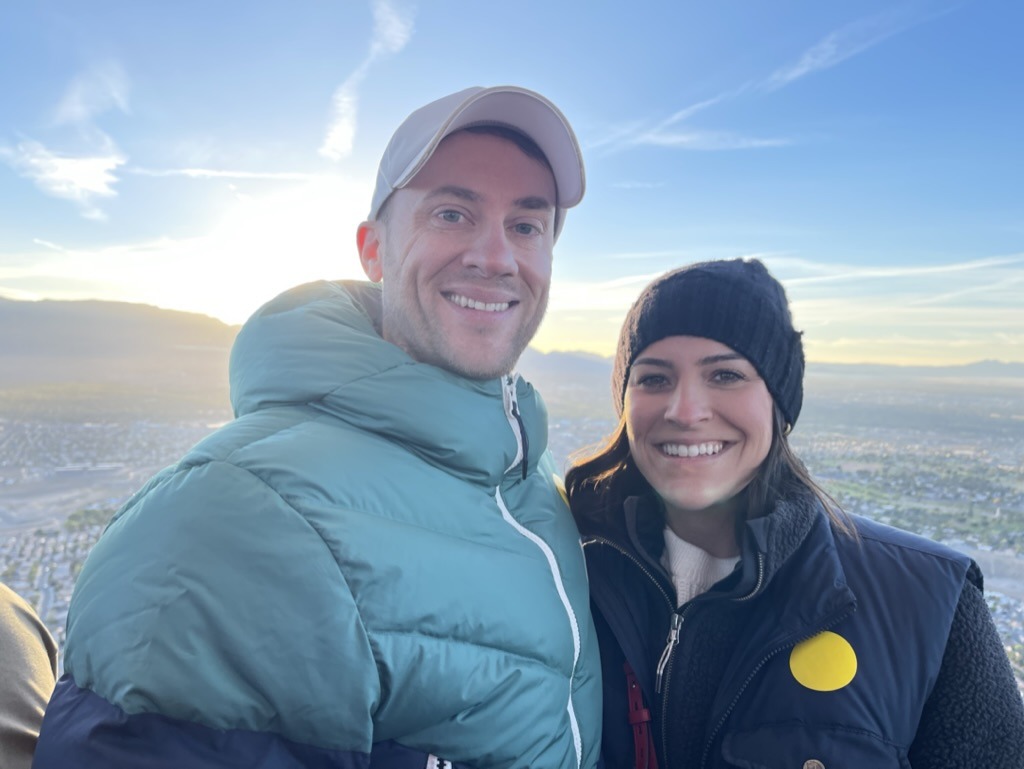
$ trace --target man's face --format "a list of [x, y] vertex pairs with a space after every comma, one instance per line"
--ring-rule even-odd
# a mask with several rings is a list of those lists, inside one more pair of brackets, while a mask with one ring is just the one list
[[446, 138], [410, 184], [392, 194], [384, 221], [364, 222], [357, 233], [361, 262], [370, 280], [383, 280], [383, 337], [418, 359], [472, 379], [488, 379], [510, 372], [540, 324], [546, 308], [551, 275], [556, 189], [551, 171], [509, 141], [492, 135], [460, 132]]

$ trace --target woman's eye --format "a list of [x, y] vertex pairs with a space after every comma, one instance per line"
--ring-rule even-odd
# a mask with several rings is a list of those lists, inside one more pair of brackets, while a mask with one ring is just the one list
[[635, 381], [635, 386], [646, 388], [654, 388], [664, 386], [667, 382], [667, 378], [661, 374], [646, 374], [637, 377]]
[[716, 370], [712, 376], [712, 380], [721, 384], [728, 384], [736, 382], [744, 381], [748, 378], [740, 372], [733, 370]]

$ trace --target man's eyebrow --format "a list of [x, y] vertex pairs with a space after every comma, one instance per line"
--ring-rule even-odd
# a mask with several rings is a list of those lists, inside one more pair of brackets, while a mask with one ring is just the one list
[[[444, 185], [431, 190], [426, 196], [428, 200], [436, 198], [449, 196], [470, 202], [479, 202], [483, 197], [474, 190], [457, 185]], [[516, 207], [528, 210], [550, 210], [556, 206], [545, 197], [537, 195], [538, 196], [528, 196], [512, 201]]]
[[544, 196], [528, 196], [514, 201], [514, 203], [517, 207], [529, 210], [547, 210], [552, 209], [556, 206]]
[[481, 200], [481, 196], [471, 189], [455, 185], [443, 185], [432, 190], [427, 194], [427, 199], [450, 196], [472, 202], [476, 202]]

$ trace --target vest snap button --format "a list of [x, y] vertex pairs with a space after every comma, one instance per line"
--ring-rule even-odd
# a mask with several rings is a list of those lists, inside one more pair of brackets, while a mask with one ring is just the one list
[[825, 769], [824, 764], [820, 761], [816, 759], [809, 759], [804, 762], [802, 769]]

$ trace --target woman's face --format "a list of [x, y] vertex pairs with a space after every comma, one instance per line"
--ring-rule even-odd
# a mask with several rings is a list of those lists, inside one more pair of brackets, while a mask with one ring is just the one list
[[627, 385], [624, 410], [630, 450], [634, 463], [665, 504], [669, 516], [713, 510], [735, 515], [741, 505], [740, 492], [751, 482], [768, 453], [773, 433], [773, 402], [765, 384], [751, 363], [732, 349], [716, 341], [701, 337], [673, 336], [659, 340], [642, 351], [632, 365]]

